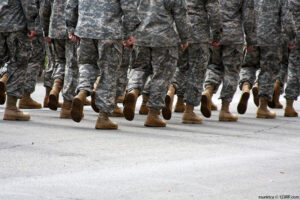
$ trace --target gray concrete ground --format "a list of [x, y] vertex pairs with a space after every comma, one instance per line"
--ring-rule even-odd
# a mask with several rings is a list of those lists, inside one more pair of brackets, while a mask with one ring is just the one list
[[[123, 119], [113, 119], [119, 123], [119, 131], [103, 131], [94, 129], [97, 116], [90, 107], [85, 107], [85, 118], [80, 124], [69, 120], [58, 119], [59, 113], [47, 109], [37, 110], [29, 110], [33, 119], [29, 122], [12, 122], [0, 120], [0, 200], [7, 200], [147, 200], [187, 200], [191, 199], [202, 200], [210, 199], [215, 200], [253, 200], [265, 198], [266, 195], [276, 198], [274, 195], [294, 195], [285, 199], [300, 199], [300, 118], [283, 118], [283, 110], [276, 110], [278, 117], [274, 120], [255, 119], [255, 113], [256, 109], [251, 98], [247, 114], [239, 117], [239, 123], [222, 123], [217, 120], [218, 112], [214, 112], [211, 119], [204, 119], [203, 125], [184, 125], [180, 123], [181, 115], [174, 113], [173, 117], [168, 123], [167, 128], [145, 128], [143, 124], [145, 117], [137, 114], [134, 121], [130, 122]], [[41, 102], [44, 95], [44, 88], [39, 84], [33, 97]], [[236, 107], [239, 96], [238, 92], [230, 109], [236, 113]], [[2, 118], [4, 107], [0, 106], [0, 114]], [[214, 100], [220, 107], [220, 103], [215, 95]], [[297, 110], [300, 111], [300, 103], [296, 103]], [[198, 107], [195, 112], [200, 113]], [[284, 196], [278, 196], [279, 200]]]

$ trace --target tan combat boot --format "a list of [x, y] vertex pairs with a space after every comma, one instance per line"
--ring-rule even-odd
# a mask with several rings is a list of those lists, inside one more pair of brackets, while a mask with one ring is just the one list
[[202, 118], [198, 116], [194, 113], [194, 106], [188, 103], [187, 102], [185, 110], [182, 117], [182, 123], [191, 124], [201, 124], [202, 122]]
[[49, 100], [48, 105], [51, 110], [57, 110], [58, 104], [58, 102], [59, 94], [63, 86], [63, 81], [60, 79], [55, 79], [54, 82], [52, 89], [50, 92], [49, 96]]
[[69, 100], [64, 99], [61, 109], [60, 114], [60, 118], [70, 119], [71, 117], [71, 111], [72, 105], [72, 101], [67, 101]]
[[85, 105], [91, 105], [91, 101], [87, 98], [86, 98], [84, 106]]
[[116, 122], [112, 122], [108, 117], [108, 114], [101, 112], [99, 112], [99, 116], [96, 123], [95, 128], [96, 129], [113, 130], [119, 129], [118, 128], [118, 124]]
[[230, 103], [227, 101], [222, 100], [222, 105], [221, 110], [219, 114], [219, 121], [234, 122], [238, 120], [238, 119], [237, 115], [230, 113], [229, 108]]
[[17, 102], [17, 98], [12, 96], [8, 96], [7, 99], [7, 103], [4, 112], [3, 120], [7, 120], [22, 121], [29, 121], [30, 119], [30, 115], [28, 113], [24, 113], [17, 108], [16, 106]]
[[269, 111], [267, 107], [268, 105], [267, 99], [264, 97], [259, 97], [259, 106], [257, 110], [256, 116], [257, 118], [261, 118], [272, 119], [276, 117], [276, 113]]
[[76, 122], [80, 122], [82, 120], [83, 116], [83, 109], [84, 105], [87, 95], [87, 91], [81, 90], [80, 91], [74, 98], [72, 102], [71, 115], [72, 119]]
[[142, 103], [140, 107], [139, 114], [142, 115], [147, 115], [149, 111], [149, 109], [146, 105], [148, 101], [149, 97], [148, 95], [144, 94], [142, 96]]
[[144, 125], [148, 127], [164, 127], [166, 126], [166, 122], [165, 122], [159, 118], [159, 115], [160, 111], [156, 109], [152, 108], [150, 108], [150, 109], [145, 122]]
[[249, 82], [244, 82], [242, 86], [242, 92], [239, 103], [238, 104], [237, 109], [239, 114], [243, 114], [245, 113], [247, 109], [248, 99], [249, 99], [251, 86]]
[[253, 87], [252, 89], [253, 99], [254, 102], [257, 107], [259, 106], [259, 98], [258, 94], [259, 92], [258, 86], [258, 82], [256, 82]]
[[298, 117], [298, 114], [295, 110], [293, 106], [294, 100], [290, 99], [286, 99], [286, 106], [284, 114], [285, 117]]
[[0, 82], [0, 105], [3, 105], [5, 103], [6, 99], [6, 87], [7, 77], [7, 73], [6, 73], [1, 77]]
[[42, 105], [41, 104], [37, 102], [32, 99], [30, 93], [26, 92], [25, 91], [23, 96], [19, 101], [19, 108], [22, 109], [41, 109]]
[[278, 80], [277, 79], [274, 85], [274, 91], [272, 101], [268, 103], [269, 107], [272, 108], [282, 109], [283, 107], [283, 105], [279, 102], [280, 94], [280, 90], [281, 82]]
[[126, 94], [125, 96], [124, 103], [123, 101], [124, 108], [123, 110], [124, 116], [127, 120], [132, 121], [134, 119], [136, 103], [137, 99], [139, 95], [139, 90], [137, 89], [133, 89], [133, 90]]
[[183, 99], [183, 97], [179, 97], [178, 95], [177, 101], [175, 105], [174, 112], [181, 113], [183, 113], [185, 109], [184, 97]]
[[211, 111], [217, 111], [218, 110], [218, 106], [212, 101], [211, 102]]
[[118, 105], [117, 100], [117, 96], [115, 99], [115, 103], [113, 111], [111, 115], [113, 117], [124, 117], [123, 111]]
[[49, 97], [51, 89], [50, 87], [45, 87], [46, 91], [45, 98], [44, 96], [43, 106], [44, 108], [48, 108]]
[[214, 88], [214, 86], [212, 85], [208, 85], [205, 87], [205, 91], [202, 93], [201, 104], [201, 109], [200, 107], [201, 112], [206, 118], [210, 118], [211, 116], [211, 103], [212, 105], [211, 99], [213, 94]]
[[167, 94], [165, 98], [165, 105], [162, 109], [162, 114], [164, 118], [164, 119], [169, 120], [171, 119], [172, 115], [172, 109], [173, 103], [175, 92], [175, 87], [171, 84], [169, 87]]

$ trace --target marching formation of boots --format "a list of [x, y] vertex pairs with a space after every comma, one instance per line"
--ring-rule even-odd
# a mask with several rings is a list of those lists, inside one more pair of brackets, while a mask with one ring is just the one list
[[[299, 117], [293, 105], [299, 96], [300, 52], [300, 0], [210, 0], [160, 0], [146, 1], [128, 0], [124, 1], [112, 0], [84, 1], [63, 0], [59, 1], [39, 0], [33, 1], [17, 0], [0, 3], [0, 78], [0, 105], [6, 104], [3, 119], [29, 121], [31, 116], [19, 109], [39, 109], [43, 107], [55, 111], [60, 108], [59, 118], [70, 119], [78, 123], [84, 119], [84, 106], [91, 106], [98, 115], [95, 129], [118, 129], [118, 124], [109, 118], [122, 117], [129, 121], [134, 120], [136, 111], [141, 115], [147, 115], [144, 125], [148, 127], [165, 127], [173, 112], [181, 113], [181, 122], [185, 124], [202, 124], [203, 120], [195, 109], [200, 105], [200, 111], [205, 118], [210, 118], [213, 111], [217, 111], [218, 107], [212, 100], [213, 95], [220, 89], [221, 105], [218, 116], [220, 122], [237, 122], [239, 117], [231, 112], [230, 105], [238, 88], [242, 91], [237, 107], [237, 112], [242, 115], [247, 112], [252, 89], [253, 101], [257, 107], [256, 118], [275, 119], [277, 114], [268, 109], [282, 109], [283, 105], [279, 101], [281, 95], [285, 93], [286, 105], [284, 111], [284, 117]], [[44, 77], [45, 96], [42, 104], [32, 98], [38, 75], [44, 69]], [[142, 99], [141, 107], [136, 108], [137, 101], [141, 95]], [[117, 105], [123, 102], [123, 109]], [[48, 65], [44, 68], [45, 58]], [[59, 103], [60, 94], [63, 98]]]

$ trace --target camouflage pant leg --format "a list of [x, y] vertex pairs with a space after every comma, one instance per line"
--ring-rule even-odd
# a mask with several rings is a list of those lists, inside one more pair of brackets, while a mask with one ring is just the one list
[[35, 36], [32, 40], [32, 56], [30, 57], [27, 69], [26, 77], [24, 87], [25, 92], [32, 93], [34, 92], [37, 80], [37, 78], [41, 68], [44, 66], [45, 60], [44, 40], [43, 36]]
[[214, 87], [214, 93], [216, 93], [219, 87], [222, 82], [223, 75], [224, 73], [224, 69], [222, 63], [222, 51], [221, 47], [211, 47], [210, 50], [211, 55], [210, 58], [209, 64], [206, 72], [204, 85], [205, 87], [208, 85], [213, 85]]
[[240, 81], [239, 83], [241, 91], [242, 89], [243, 83], [246, 82], [250, 83], [251, 84], [251, 88], [255, 83], [256, 79], [256, 73], [259, 68], [260, 64], [260, 52], [259, 47], [252, 47], [254, 48], [250, 51], [247, 51], [247, 52], [244, 63], [243, 64], [241, 68], [240, 75]]
[[172, 85], [174, 86], [177, 96], [180, 97], [184, 98], [186, 87], [186, 73], [188, 69], [188, 51], [183, 51], [181, 47], [178, 47], [178, 60], [177, 65], [172, 81]]
[[8, 62], [4, 63], [4, 64], [0, 71], [0, 77], [2, 77], [6, 72], [7, 74], [7, 68]]
[[79, 70], [78, 85], [76, 91], [77, 94], [81, 90], [87, 91], [89, 94], [93, 92], [94, 84], [99, 74], [99, 69], [97, 65], [98, 55], [97, 45], [97, 41], [92, 39], [86, 39], [82, 38], [80, 41], [78, 51], [78, 64]]
[[[17, 31], [19, 32], [6, 33], [5, 42], [7, 45], [9, 49], [9, 61], [7, 67], [7, 74], [8, 76], [6, 85], [7, 93], [8, 96], [13, 96], [17, 98], [21, 98], [23, 96], [24, 92], [24, 88], [25, 76], [27, 68], [28, 63], [28, 59], [31, 55], [31, 44], [30, 40], [26, 37], [26, 32], [21, 31]], [[2, 38], [1, 36], [1, 40], [5, 38], [4, 37]]]
[[[8, 60], [8, 49], [5, 37], [7, 37], [2, 33], [0, 33], [0, 66], [1, 70], [3, 66], [4, 67], [5, 64]], [[3, 75], [1, 71], [1, 76]]]
[[121, 65], [121, 66], [118, 72], [117, 73], [117, 87], [116, 96], [122, 96], [124, 92], [124, 88], [126, 88], [127, 84], [128, 81], [127, 76], [129, 65]]
[[148, 76], [148, 77], [143, 90], [142, 93], [143, 94], [149, 96], [150, 94], [150, 84], [152, 77], [152, 75]]
[[77, 44], [70, 40], [67, 40], [66, 43], [66, 63], [65, 70], [64, 83], [63, 87], [62, 96], [67, 100], [72, 101], [75, 95], [76, 88], [78, 84], [78, 74], [77, 55]]
[[108, 113], [112, 113], [114, 106], [114, 102], [116, 94], [116, 82], [117, 84], [116, 78], [117, 72], [121, 64], [122, 56], [122, 40], [98, 40], [98, 56], [99, 54], [98, 64], [100, 71], [100, 77], [99, 83], [96, 90], [95, 97], [95, 103], [98, 108], [103, 112]]
[[260, 66], [261, 70], [258, 77], [259, 95], [260, 96], [266, 97], [268, 101], [271, 101], [272, 99], [274, 88], [274, 84], [279, 72], [280, 68], [280, 48], [274, 47], [260, 47]]
[[55, 63], [54, 49], [53, 44], [52, 42], [49, 43], [45, 41], [45, 47], [47, 59], [47, 64], [45, 69], [44, 78], [44, 87], [47, 87], [52, 88], [53, 82], [52, 76], [53, 72], [53, 70]]
[[224, 46], [222, 50], [222, 56], [224, 69], [223, 84], [222, 90], [221, 92], [220, 99], [221, 99], [225, 101], [231, 102], [238, 86], [240, 69], [243, 61], [244, 55], [244, 47], [241, 43], [241, 45], [232, 45]]
[[205, 73], [208, 65], [209, 57], [209, 45], [207, 44], [190, 44], [190, 45], [187, 50], [188, 52], [188, 63], [189, 63], [187, 72], [186, 73], [186, 89], [185, 98], [186, 102], [187, 102], [197, 107], [200, 103], [203, 90], [203, 85]]
[[59, 79], [64, 80], [65, 67], [66, 63], [66, 48], [65, 50], [66, 40], [64, 39], [54, 39], [53, 41], [55, 57], [55, 62], [54, 69], [52, 77], [53, 80], [58, 78]]
[[149, 57], [151, 58], [151, 65], [153, 70], [153, 74], [152, 78], [150, 82], [150, 94], [149, 99], [147, 105], [147, 107], [157, 109], [161, 109], [164, 105], [164, 100], [168, 89], [168, 85], [169, 85], [173, 77], [177, 65], [178, 55], [178, 48], [176, 47], [167, 47], [163, 48], [151, 48], [151, 53]]
[[130, 91], [134, 89], [139, 89], [140, 92], [142, 92], [144, 88], [146, 82], [148, 78], [152, 73], [151, 60], [151, 48], [138, 46], [134, 46], [132, 53], [132, 57], [131, 62], [132, 62], [131, 67], [132, 67], [130, 71], [129, 76], [127, 88], [127, 91]]
[[284, 92], [284, 84], [285, 84], [287, 80], [288, 70], [288, 63], [287, 65], [282, 63], [280, 66], [279, 78], [277, 80], [281, 81], [280, 82], [280, 93], [283, 94]]
[[288, 73], [287, 86], [285, 90], [285, 97], [286, 99], [290, 99], [297, 100], [297, 99], [299, 95], [300, 73], [300, 48], [298, 45], [296, 48], [291, 51], [289, 59]]

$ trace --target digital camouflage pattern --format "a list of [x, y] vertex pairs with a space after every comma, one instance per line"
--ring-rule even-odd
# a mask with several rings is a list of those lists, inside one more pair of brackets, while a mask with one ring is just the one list
[[243, 44], [238, 45], [223, 45], [219, 47], [215, 47], [211, 48], [212, 52], [210, 64], [207, 69], [205, 82], [204, 85], [213, 85], [216, 91], [223, 81], [223, 86], [221, 91], [220, 98], [225, 101], [231, 102], [237, 88], [239, 80], [239, 74], [241, 66], [243, 61], [244, 55], [244, 51]]
[[296, 27], [297, 35], [296, 44], [296, 48], [291, 51], [290, 54], [289, 60], [288, 73], [287, 86], [285, 92], [286, 93], [285, 98], [287, 99], [291, 99], [296, 100], [299, 95], [300, 85], [299, 87], [300, 81], [300, 31], [300, 0], [290, 0], [290, 6], [294, 19]]
[[253, 21], [251, 13], [253, 9], [253, 4], [252, 6], [250, 0], [219, 0], [220, 4], [220, 9], [222, 25], [222, 44], [225, 45], [240, 44], [244, 44], [245, 39], [244, 34], [246, 34], [246, 39], [249, 44], [248, 40], [249, 33], [251, 33], [253, 26]]
[[37, 80], [38, 75], [41, 68], [43, 68], [45, 61], [45, 51], [44, 40], [43, 36], [40, 35], [34, 36], [31, 41], [31, 45], [32, 51], [31, 49], [32, 54], [29, 60], [27, 70], [24, 87], [25, 92], [32, 93], [34, 92]]
[[53, 84], [53, 81], [52, 76], [55, 63], [54, 49], [53, 44], [52, 42], [49, 43], [45, 41], [45, 49], [46, 53], [47, 61], [46, 67], [44, 73], [44, 87], [47, 87], [52, 88]]
[[67, 37], [66, 23], [65, 16], [65, 8], [67, 0], [42, 0], [41, 5], [40, 11], [41, 23], [43, 29], [44, 35], [54, 39], [66, 39]]
[[[174, 47], [178, 45], [178, 43], [186, 43], [190, 36], [190, 28], [188, 22], [187, 13], [187, 9], [186, 5], [185, 0], [150, 0], [146, 1], [139, 1], [138, 9], [138, 13], [141, 20], [141, 23], [137, 29], [136, 34], [135, 33], [136, 39], [135, 43], [137, 46], [152, 47]], [[176, 26], [177, 31], [173, 28]]]
[[164, 105], [164, 100], [171, 80], [174, 74], [176, 68], [178, 56], [178, 47], [165, 47], [153, 48], [147, 47], [135, 46], [132, 55], [132, 69], [129, 76], [128, 91], [135, 89], [139, 89], [140, 92], [142, 92], [144, 88], [146, 82], [149, 76], [152, 75], [151, 81], [149, 83], [150, 92], [147, 107], [156, 109], [160, 110]]
[[274, 84], [279, 73], [280, 67], [280, 63], [281, 47], [274, 47], [262, 46], [260, 47], [255, 47], [250, 51], [248, 51], [247, 55], [240, 74], [240, 89], [242, 89], [242, 84], [245, 82], [249, 82], [253, 86], [256, 80], [256, 72], [259, 68], [260, 70], [258, 77], [259, 95], [265, 97], [268, 101], [272, 100]]
[[179, 86], [185, 88], [185, 100], [192, 105], [197, 106], [200, 104], [202, 91], [203, 91], [203, 84], [206, 70], [208, 65], [209, 57], [209, 45], [206, 43], [199, 44], [193, 43], [195, 44], [190, 44], [188, 48], [182, 56], [186, 57], [186, 65], [180, 65], [176, 70], [174, 77], [172, 82], [175, 88]]
[[295, 44], [295, 40], [296, 32], [295, 25], [293, 19], [292, 13], [290, 12], [289, 5], [289, 0], [250, 0], [254, 2], [255, 33], [257, 40], [257, 46], [280, 46], [282, 43], [282, 37], [283, 39], [282, 31], [285, 33], [289, 44]]
[[123, 46], [122, 57], [122, 62], [120, 68], [117, 73], [117, 87], [116, 96], [123, 96], [124, 94], [124, 89], [126, 88], [128, 81], [128, 76], [127, 78], [128, 72], [128, 71], [130, 64], [131, 49], [127, 48]]
[[212, 33], [212, 39], [215, 41], [220, 41], [221, 37], [221, 25], [219, 7], [219, 1], [217, 0], [186, 0], [188, 17], [191, 24], [191, 30], [190, 28], [191, 36], [189, 40], [189, 43], [205, 43], [203, 42], [209, 43], [211, 42], [210, 33]]
[[0, 32], [14, 32], [23, 30], [27, 29], [30, 30], [34, 30], [35, 28], [35, 20], [38, 14], [37, 8], [35, 2], [36, 1], [28, 0], [1, 0], [0, 5]]
[[100, 79], [96, 89], [95, 98], [96, 106], [103, 112], [107, 113], [111, 113], [113, 109], [114, 105], [114, 101], [116, 94], [116, 82], [117, 84], [116, 75], [117, 71], [121, 63], [122, 49], [122, 44], [121, 40], [97, 40], [82, 38], [80, 42], [78, 53], [79, 75], [79, 83], [77, 89], [77, 93], [81, 90], [87, 91], [90, 93], [92, 92], [93, 86], [100, 72]]
[[[136, 6], [136, 0], [88, 0], [90, 1], [82, 0], [68, 0], [66, 10], [68, 33], [75, 33], [78, 37], [83, 38], [87, 38], [105, 40], [118, 40], [122, 39], [129, 33], [133, 31], [140, 22], [137, 16]], [[122, 15], [124, 17], [122, 21], [121, 19]]]
[[184, 98], [185, 93], [186, 89], [186, 82], [187, 78], [186, 74], [187, 74], [186, 70], [180, 70], [183, 69], [188, 69], [188, 51], [183, 51], [181, 47], [179, 45], [178, 50], [178, 60], [176, 70], [174, 76], [172, 80], [172, 85], [173, 85], [175, 89], [175, 94], [176, 92], [177, 96]]

